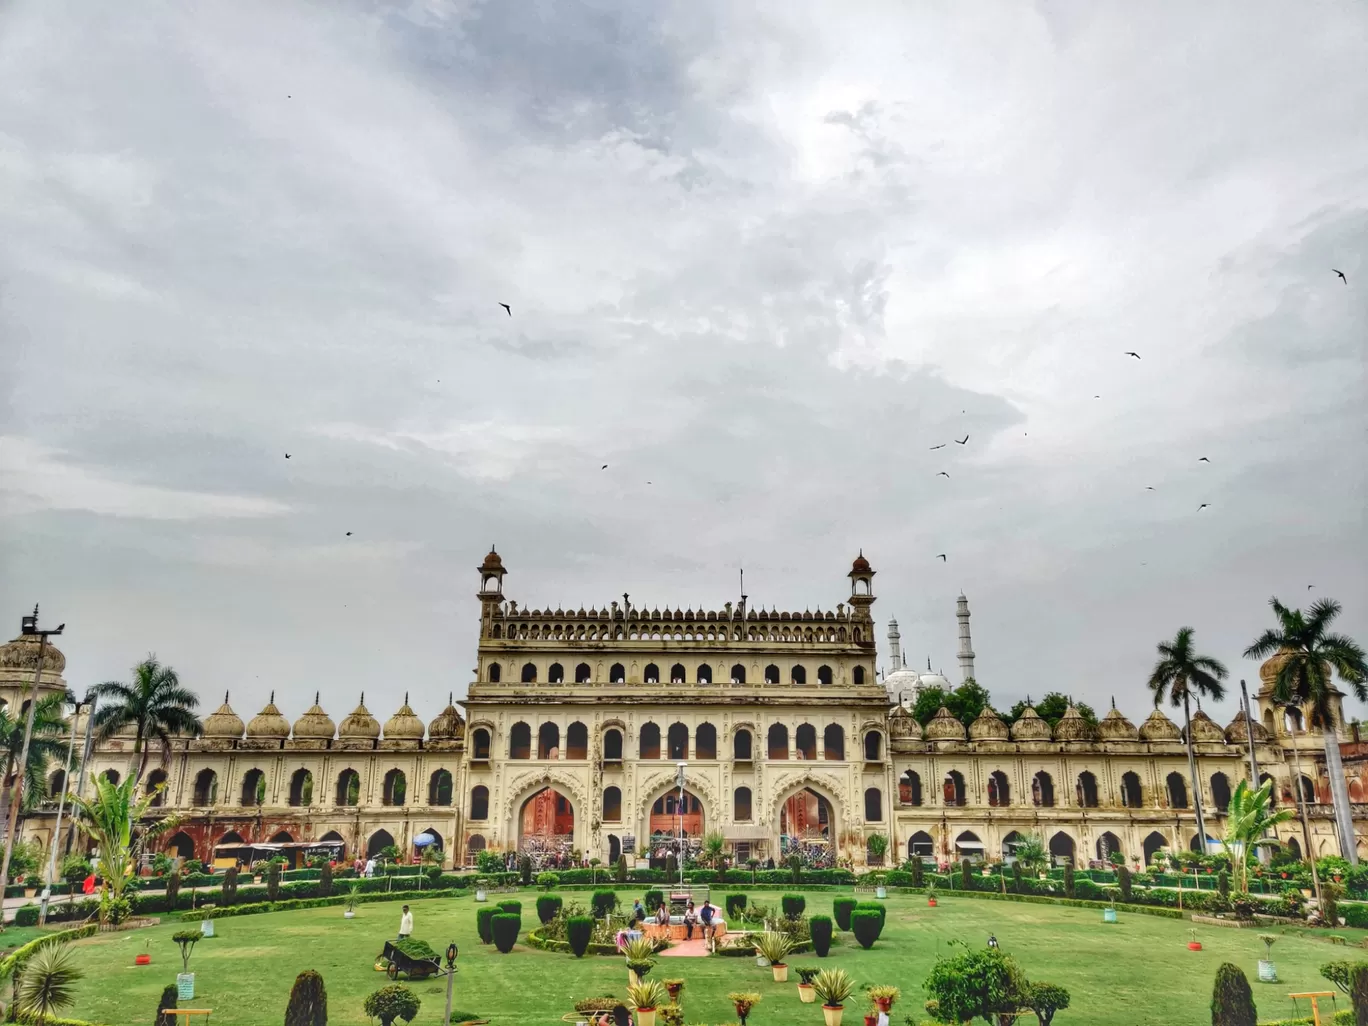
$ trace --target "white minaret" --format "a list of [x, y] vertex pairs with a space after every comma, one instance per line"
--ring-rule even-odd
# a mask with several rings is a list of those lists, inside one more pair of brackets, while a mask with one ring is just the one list
[[957, 605], [958, 635], [958, 658], [962, 680], [974, 677], [974, 653], [972, 648], [970, 632], [970, 614], [967, 597], [962, 593], [958, 596]]
[[900, 635], [897, 622], [895, 618], [889, 621], [888, 637], [890, 649], [891, 668], [886, 672], [891, 673], [897, 672], [904, 666], [900, 646]]

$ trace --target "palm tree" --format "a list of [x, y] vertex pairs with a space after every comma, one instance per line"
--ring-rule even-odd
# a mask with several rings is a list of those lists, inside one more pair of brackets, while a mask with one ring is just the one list
[[1271, 835], [1276, 826], [1293, 818], [1291, 810], [1273, 810], [1271, 806], [1272, 779], [1257, 788], [1251, 789], [1247, 780], [1240, 779], [1228, 805], [1223, 844], [1236, 874], [1237, 891], [1243, 893], [1248, 891], [1248, 868], [1251, 857], [1259, 847], [1277, 846], [1279, 842]]
[[164, 784], [140, 794], [135, 780], [131, 775], [118, 784], [113, 784], [105, 777], [91, 774], [93, 790], [89, 797], [68, 794], [78, 830], [87, 836], [97, 849], [96, 873], [102, 878], [106, 893], [102, 901], [102, 916], [110, 901], [121, 899], [128, 882], [133, 876], [141, 849], [146, 842], [179, 825], [183, 817], [174, 816], [150, 823], [142, 822]]
[[[65, 739], [68, 728], [62, 717], [63, 695], [53, 694], [40, 699], [34, 711], [34, 722], [30, 741], [28, 758], [23, 775], [22, 811], [30, 811], [44, 796], [47, 767], [52, 764], [65, 765], [68, 758], [68, 745]], [[11, 716], [9, 707], [0, 708], [0, 757], [4, 762], [4, 782], [6, 788], [14, 788], [16, 770], [22, 756], [27, 715], [27, 709], [17, 716]]]
[[194, 711], [198, 705], [198, 698], [194, 693], [182, 687], [174, 669], [159, 663], [154, 655], [150, 655], [133, 669], [134, 678], [131, 685], [116, 681], [108, 681], [95, 685], [90, 692], [98, 702], [94, 721], [98, 739], [102, 742], [127, 725], [135, 726], [136, 734], [128, 772], [135, 779], [140, 779], [145, 771], [148, 757], [147, 747], [154, 739], [161, 743], [163, 763], [169, 757], [172, 733], [199, 737], [203, 729]]
[[28, 958], [23, 968], [18, 1001], [21, 1011], [39, 1026], [58, 1015], [74, 1003], [73, 984], [83, 978], [84, 972], [76, 963], [73, 950], [68, 944], [53, 943], [42, 946]]
[[1275, 596], [1269, 602], [1278, 620], [1278, 627], [1266, 630], [1244, 653], [1245, 657], [1263, 659], [1280, 652], [1285, 656], [1275, 681], [1273, 699], [1279, 706], [1297, 706], [1310, 711], [1312, 724], [1322, 729], [1327, 769], [1335, 810], [1336, 824], [1343, 856], [1355, 866], [1358, 860], [1345, 778], [1340, 757], [1336, 704], [1339, 694], [1332, 681], [1335, 672], [1360, 701], [1368, 700], [1368, 666], [1363, 648], [1346, 636], [1329, 633], [1329, 627], [1342, 610], [1339, 603], [1327, 597], [1310, 606], [1309, 615], [1283, 606]]
[[1191, 778], [1200, 852], [1205, 853], [1207, 849], [1207, 836], [1202, 809], [1200, 781], [1197, 774], [1191, 727], [1190, 699], [1194, 691], [1197, 696], [1218, 700], [1224, 696], [1224, 687], [1220, 682], [1228, 676], [1227, 668], [1215, 658], [1195, 654], [1193, 647], [1193, 629], [1185, 626], [1179, 629], [1172, 642], [1160, 642], [1156, 648], [1160, 659], [1152, 672], [1148, 685], [1154, 695], [1155, 707], [1167, 696], [1175, 708], [1181, 706], [1184, 712], [1186, 745]]

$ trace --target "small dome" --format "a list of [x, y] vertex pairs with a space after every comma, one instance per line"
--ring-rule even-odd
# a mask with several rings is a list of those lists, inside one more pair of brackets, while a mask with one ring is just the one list
[[290, 731], [289, 723], [274, 704], [274, 693], [272, 692], [269, 703], [247, 724], [247, 733], [248, 737], [273, 738], [285, 739], [289, 737]]
[[[1225, 730], [1224, 736], [1226, 741], [1232, 743], [1247, 743], [1249, 736], [1249, 731], [1244, 710], [1241, 709]], [[1268, 731], [1257, 721], [1253, 721], [1252, 730], [1255, 743], [1266, 742], [1268, 738]]]
[[479, 569], [482, 571], [494, 571], [503, 569], [503, 565], [500, 556], [492, 546], [490, 551], [486, 556], [482, 564]]
[[968, 732], [971, 740], [998, 740], [1005, 741], [1009, 739], [1009, 732], [1006, 724], [990, 706], [985, 706], [984, 710], [971, 724]]
[[1010, 734], [1012, 739], [1018, 741], [1046, 741], [1051, 740], [1051, 730], [1048, 722], [1041, 717], [1032, 706], [1028, 705], [1018, 719], [1011, 725]]
[[1096, 728], [1081, 716], [1076, 707], [1070, 702], [1064, 715], [1057, 724], [1054, 731], [1054, 739], [1058, 741], [1071, 742], [1097, 740], [1098, 732]]
[[335, 723], [319, 705], [319, 694], [316, 692], [314, 704], [293, 724], [293, 736], [296, 740], [307, 739], [318, 739], [331, 740], [335, 734]]
[[943, 705], [925, 727], [924, 735], [927, 740], [965, 740], [966, 734], [963, 724], [948, 711]]
[[[32, 672], [37, 662], [40, 639], [37, 635], [23, 634], [0, 647], [0, 668], [21, 669]], [[56, 674], [61, 674], [65, 667], [65, 656], [49, 640], [43, 650], [43, 670]]]
[[1271, 690], [1276, 686], [1277, 677], [1283, 666], [1293, 653], [1284, 649], [1276, 653], [1264, 662], [1260, 667], [1259, 673], [1263, 691]]
[[920, 677], [918, 673], [904, 666], [884, 675], [882, 682], [892, 702], [898, 702], [902, 697], [909, 701], [914, 701], [919, 688]]
[[1101, 739], [1111, 741], [1135, 741], [1139, 739], [1139, 732], [1135, 725], [1130, 721], [1114, 706], [1099, 725], [1098, 730]]
[[421, 740], [424, 735], [424, 725], [408, 704], [408, 696], [406, 693], [403, 705], [386, 723], [384, 729], [384, 737], [389, 740]]
[[889, 726], [890, 736], [895, 739], [903, 739], [920, 740], [923, 735], [922, 727], [904, 706], [898, 704], [889, 715]]
[[1223, 743], [1225, 739], [1224, 731], [1203, 711], [1199, 709], [1191, 718], [1191, 724], [1194, 743], [1207, 742]]
[[1181, 740], [1181, 733], [1179, 729], [1157, 706], [1147, 719], [1140, 725], [1139, 732], [1141, 740], [1151, 742], [1177, 741]]
[[430, 740], [455, 740], [464, 736], [465, 726], [463, 718], [449, 695], [449, 705], [428, 725], [428, 736]]
[[203, 737], [207, 739], [238, 739], [242, 737], [245, 729], [243, 721], [232, 709], [228, 703], [228, 696], [226, 692], [223, 704], [203, 721]]
[[380, 724], [371, 714], [364, 704], [364, 693], [359, 704], [340, 724], [338, 730], [339, 739], [346, 737], [353, 738], [378, 739], [380, 735]]
[[852, 564], [852, 572], [866, 572], [870, 570], [871, 566], [868, 560], [864, 557], [861, 551]]

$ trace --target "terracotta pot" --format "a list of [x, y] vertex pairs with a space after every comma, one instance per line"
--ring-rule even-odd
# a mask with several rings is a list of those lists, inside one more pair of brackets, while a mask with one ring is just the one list
[[797, 987], [801, 1003], [815, 1003], [815, 990], [811, 984], [798, 983]]
[[682, 989], [682, 985], [667, 985], [667, 990], [671, 999], [672, 1003], [677, 1003], [678, 995]]
[[149, 965], [151, 962], [150, 954], [143, 953], [145, 954], [138, 954], [135, 958], [135, 964], [140, 966], [145, 965]]
[[891, 1011], [892, 999], [890, 998], [876, 998], [876, 1004], [881, 1012], [887, 1013]]
[[937, 907], [937, 899], [933, 898], [928, 898], [928, 903], [927, 901], [929, 907]]
[[824, 1016], [825, 1026], [841, 1026], [843, 1011], [843, 1006], [833, 1006], [823, 1005], [822, 1007]]
[[864, 1015], [864, 1026], [877, 1026], [878, 1020], [878, 1016], [868, 1015]]
[[774, 982], [780, 983], [787, 982], [788, 976], [788, 965], [780, 963], [772, 963], [771, 966]]
[[1187, 944], [1189, 950], [1198, 951], [1202, 950], [1202, 945], [1200, 942], [1192, 941]]
[[655, 1008], [637, 1008], [635, 1018], [636, 1026], [655, 1026], [657, 1012]]

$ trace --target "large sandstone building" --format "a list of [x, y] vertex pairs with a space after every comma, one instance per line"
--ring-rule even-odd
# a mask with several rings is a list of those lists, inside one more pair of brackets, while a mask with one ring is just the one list
[[[326, 843], [349, 854], [394, 846], [412, 853], [415, 837], [431, 834], [449, 862], [469, 862], [479, 849], [528, 851], [536, 857], [661, 860], [715, 830], [737, 860], [779, 858], [797, 851], [810, 863], [867, 865], [871, 836], [886, 838], [892, 856], [1004, 857], [1023, 836], [1039, 835], [1054, 854], [1084, 863], [1116, 851], [1147, 861], [1157, 849], [1197, 846], [1186, 753], [1179, 726], [1155, 709], [1137, 725], [1113, 708], [1096, 728], [1071, 709], [1053, 728], [1031, 709], [1009, 727], [991, 709], [967, 725], [943, 711], [922, 728], [907, 711], [923, 688], [951, 682], [905, 668], [895, 622], [891, 627], [888, 672], [878, 674], [872, 567], [862, 555], [850, 566], [848, 595], [832, 609], [797, 612], [752, 607], [745, 595], [714, 610], [646, 609], [625, 596], [601, 609], [527, 609], [505, 594], [506, 568], [493, 550], [480, 565], [478, 666], [462, 713], [452, 701], [426, 727], [405, 700], [382, 727], [363, 700], [337, 724], [317, 701], [291, 726], [272, 701], [246, 724], [225, 702], [203, 720], [203, 737], [178, 739], [164, 767], [154, 755], [149, 780], [165, 784], [162, 803], [186, 814], [186, 823], [165, 844], [182, 856], [231, 861], [261, 843], [297, 854], [305, 843]], [[1278, 656], [1264, 665], [1253, 727], [1240, 715], [1224, 729], [1199, 711], [1192, 726], [1208, 832], [1218, 838], [1229, 792], [1250, 773], [1250, 731], [1261, 776], [1275, 779], [1279, 801], [1291, 802], [1296, 780], [1308, 800], [1311, 848], [1318, 854], [1338, 852], [1320, 734], [1300, 730], [1301, 712], [1272, 705]], [[0, 649], [0, 701], [16, 709], [32, 679], [38, 640], [23, 636]], [[92, 747], [87, 772], [128, 773], [132, 737], [124, 733]], [[47, 845], [55, 828], [55, 799], [24, 818], [23, 832]], [[962, 595], [958, 607], [960, 676], [974, 676], [968, 604]], [[62, 654], [49, 646], [39, 684], [44, 694], [64, 689]], [[1306, 839], [1296, 821], [1280, 829], [1284, 844], [1303, 852]], [[54, 796], [65, 786], [61, 767], [52, 767], [47, 786]], [[87, 725], [84, 711], [74, 724], [78, 753]], [[1354, 799], [1364, 789], [1354, 759]], [[1143, 694], [1140, 678], [1118, 690]]]

